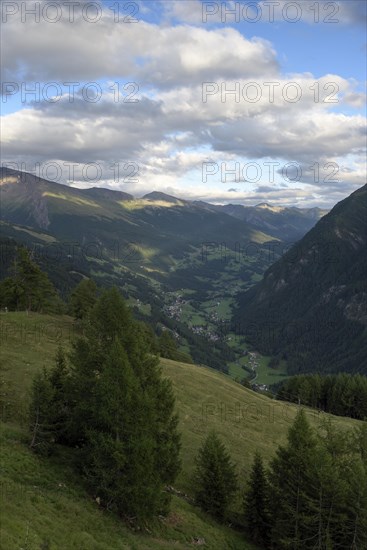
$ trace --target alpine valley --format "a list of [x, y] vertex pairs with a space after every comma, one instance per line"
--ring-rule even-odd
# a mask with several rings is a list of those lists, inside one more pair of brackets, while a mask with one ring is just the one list
[[80, 189], [45, 180], [28, 173], [1, 168], [1, 221], [3, 278], [9, 274], [15, 256], [17, 243], [25, 245], [65, 299], [80, 280], [91, 276], [100, 287], [118, 286], [137, 316], [151, 325], [154, 331], [166, 328], [175, 336], [179, 351], [196, 362], [210, 366], [240, 381], [257, 375], [257, 383], [268, 387], [293, 374], [319, 372], [367, 372], [367, 293], [366, 284], [367, 262], [367, 186], [362, 187], [337, 205], [328, 213], [318, 208], [307, 209], [274, 207], [265, 203], [256, 206], [220, 205], [180, 199], [156, 191], [137, 199], [124, 192], [101, 188]]
[[[253, 372], [244, 337], [232, 321], [232, 309], [237, 303], [237, 296], [259, 282], [266, 270], [326, 213], [322, 209], [274, 208], [263, 203], [254, 208], [235, 205], [219, 206], [201, 202], [182, 200], [156, 191], [137, 199], [124, 192], [100, 188], [80, 189], [41, 179], [29, 173], [1, 168], [1, 220], [3, 277], [7, 276], [14, 260], [16, 242], [25, 244], [41, 267], [45, 270], [63, 298], [67, 298], [73, 288], [83, 277], [92, 277], [99, 286], [118, 286], [138, 317], [150, 323], [153, 328], [166, 327], [174, 333], [181, 351], [190, 355], [196, 363], [206, 364], [237, 379], [248, 377]], [[267, 358], [260, 362], [266, 369]]]

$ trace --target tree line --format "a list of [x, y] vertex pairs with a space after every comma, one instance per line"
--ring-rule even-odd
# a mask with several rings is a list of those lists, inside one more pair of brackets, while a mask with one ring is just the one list
[[362, 420], [367, 419], [367, 377], [359, 374], [351, 375], [344, 373], [324, 376], [318, 374], [293, 376], [282, 383], [277, 395], [278, 399], [294, 402], [300, 401], [304, 404], [340, 416], [347, 416]]

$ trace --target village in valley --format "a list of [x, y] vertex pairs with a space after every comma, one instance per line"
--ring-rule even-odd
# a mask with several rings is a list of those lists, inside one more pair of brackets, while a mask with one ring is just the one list
[[[229, 321], [220, 317], [218, 309], [222, 302], [213, 299], [211, 305], [206, 310], [201, 308], [200, 317], [193, 308], [190, 299], [184, 296], [184, 288], [181, 293], [167, 293], [166, 297], [167, 302], [163, 309], [166, 314], [171, 318], [180, 321], [186, 320], [189, 328], [195, 334], [204, 337], [210, 342], [214, 342], [224, 340], [230, 343], [239, 357], [236, 362], [237, 366], [243, 368], [240, 359], [246, 357], [246, 370], [248, 374], [247, 378], [253, 391], [268, 392], [270, 387], [267, 384], [257, 383], [259, 362], [259, 355], [255, 352], [244, 349], [244, 340], [234, 333], [230, 333], [230, 325]], [[233, 344], [237, 341], [237, 345]]]

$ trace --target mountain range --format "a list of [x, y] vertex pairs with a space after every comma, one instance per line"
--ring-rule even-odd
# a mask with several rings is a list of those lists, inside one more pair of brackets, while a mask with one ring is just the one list
[[[28, 173], [2, 168], [0, 174], [0, 185], [2, 235], [44, 249], [51, 258], [57, 255], [59, 262], [54, 268], [63, 263], [68, 274], [64, 282], [68, 286], [66, 279], [71, 277], [69, 288], [76, 277], [91, 274], [105, 282], [119, 284], [122, 275], [127, 276], [133, 272], [145, 286], [153, 280], [173, 291], [185, 287], [188, 274], [194, 289], [202, 285], [200, 278], [219, 280], [224, 272], [235, 274], [236, 282], [250, 284], [253, 276], [257, 279], [282, 252], [281, 242], [295, 239], [314, 225], [323, 212], [317, 208], [311, 210], [252, 207], [219, 206], [181, 199], [159, 192], [152, 192], [139, 199], [125, 192], [101, 188], [80, 189], [45, 180]], [[278, 244], [269, 255], [269, 242]], [[241, 217], [238, 212], [247, 213]]]
[[236, 353], [241, 353], [242, 337], [255, 349], [280, 361], [286, 360], [289, 373], [316, 371], [364, 371], [367, 364], [366, 333], [366, 186], [340, 203], [329, 213], [317, 208], [304, 209], [273, 206], [263, 203], [256, 206], [238, 205], [215, 205], [199, 201], [190, 201], [154, 191], [138, 199], [122, 191], [100, 188], [80, 189], [41, 179], [31, 174], [2, 168], [0, 172], [2, 276], [8, 275], [16, 243], [25, 243], [65, 298], [82, 277], [93, 277], [100, 286], [117, 285], [141, 318], [170, 328], [177, 334], [184, 350], [193, 354], [195, 360], [226, 371], [225, 363], [233, 360], [233, 349], [219, 338], [224, 322], [234, 325], [239, 336]]
[[[189, 201], [159, 192], [151, 192], [138, 199], [125, 192], [102, 188], [79, 189], [42, 179], [29, 173], [21, 172], [2, 167], [0, 171], [2, 209], [1, 213], [2, 219], [16, 223], [52, 231], [57, 223], [56, 219], [60, 213], [60, 205], [65, 214], [102, 216], [112, 219], [119, 218], [121, 223], [131, 217], [138, 218], [142, 211], [147, 211], [162, 214], [156, 210], [175, 206], [176, 209], [186, 209], [180, 214], [197, 214], [204, 222], [215, 219], [221, 226], [224, 220], [234, 230], [242, 229], [242, 236], [252, 237], [259, 232], [264, 236], [285, 241], [295, 241], [306, 233], [327, 211], [317, 208], [304, 209], [293, 207], [277, 207], [263, 203], [256, 206], [232, 205], [216, 205], [200, 201]], [[230, 222], [223, 213], [245, 224]], [[212, 237], [218, 237], [216, 233], [211, 226], [210, 230]]]

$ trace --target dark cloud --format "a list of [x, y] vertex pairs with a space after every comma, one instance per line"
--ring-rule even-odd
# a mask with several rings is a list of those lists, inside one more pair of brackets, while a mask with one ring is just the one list
[[276, 188], [278, 187], [263, 186], [259, 186], [255, 188], [256, 193], [267, 193], [280, 192], [283, 190]]

